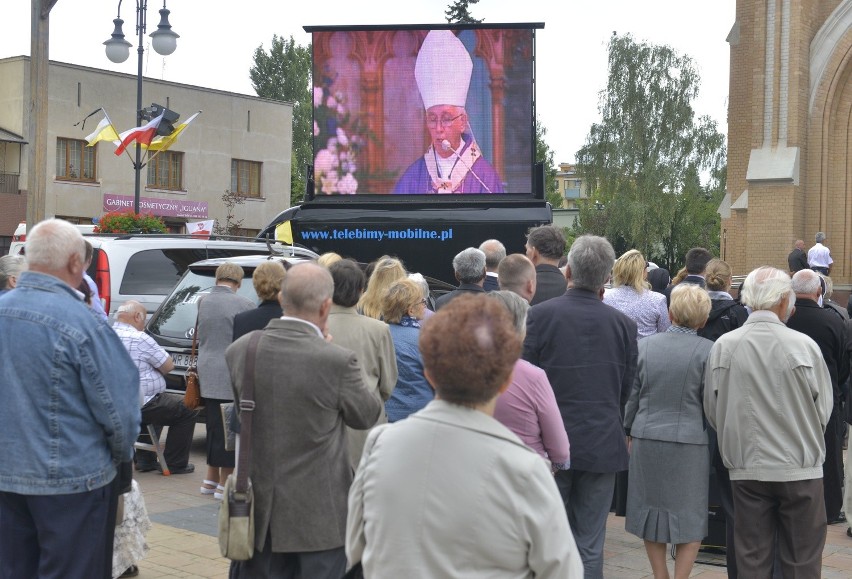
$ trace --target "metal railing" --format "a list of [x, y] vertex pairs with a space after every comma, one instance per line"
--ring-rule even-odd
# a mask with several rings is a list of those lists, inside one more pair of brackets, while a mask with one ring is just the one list
[[0, 193], [19, 194], [19, 174], [8, 173], [0, 172]]

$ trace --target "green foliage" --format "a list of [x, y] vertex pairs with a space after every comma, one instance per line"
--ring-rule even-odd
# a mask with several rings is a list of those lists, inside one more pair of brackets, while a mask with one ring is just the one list
[[244, 219], [235, 219], [235, 206], [244, 204], [245, 200], [245, 196], [237, 192], [233, 192], [226, 189], [221, 198], [226, 211], [224, 224], [220, 226], [220, 221], [217, 219], [214, 224], [213, 233], [217, 235], [225, 235], [238, 236], [243, 232], [241, 230]]
[[296, 44], [292, 35], [288, 40], [274, 34], [268, 53], [264, 51], [262, 44], [254, 51], [254, 64], [249, 71], [252, 84], [258, 96], [269, 99], [287, 101], [293, 103], [293, 139], [291, 181], [291, 206], [303, 199], [306, 183], [305, 166], [312, 163], [312, 109], [311, 46], [301, 46]]
[[558, 190], [558, 183], [556, 179], [557, 172], [554, 160], [554, 153], [545, 140], [547, 130], [538, 118], [535, 125], [535, 160], [544, 164], [545, 172], [545, 199], [555, 208], [562, 208], [562, 197]]
[[725, 189], [725, 138], [717, 129], [716, 122], [705, 115], [696, 119], [692, 104], [699, 91], [700, 77], [691, 58], [677, 53], [669, 47], [634, 41], [630, 36], [613, 36], [609, 42], [608, 83], [600, 98], [601, 122], [592, 125], [585, 144], [577, 154], [577, 169], [591, 189], [591, 200], [581, 208], [577, 233], [593, 233], [606, 236], [619, 254], [631, 248], [639, 249], [650, 260], [676, 272], [688, 248], [702, 246], [719, 255], [719, 216], [715, 213]]
[[96, 233], [165, 233], [167, 229], [163, 220], [149, 213], [136, 214], [131, 210], [121, 212], [108, 212], [101, 217], [93, 231]]
[[445, 12], [445, 16], [448, 23], [472, 24], [484, 22], [484, 19], [476, 19], [471, 16], [469, 12], [469, 5], [478, 3], [480, 0], [456, 0], [451, 4], [450, 4]]

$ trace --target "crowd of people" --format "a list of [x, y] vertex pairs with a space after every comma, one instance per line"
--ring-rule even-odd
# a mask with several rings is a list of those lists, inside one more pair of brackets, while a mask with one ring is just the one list
[[[259, 305], [236, 294], [245, 271], [228, 261], [215, 272], [215, 284], [198, 305], [198, 370], [206, 413], [206, 468], [199, 491], [220, 500], [237, 455], [226, 443], [222, 404], [242, 401], [246, 364], [255, 365], [250, 474], [255, 501], [254, 557], [231, 563], [231, 577], [603, 577], [606, 524], [612, 508], [625, 515], [625, 530], [643, 540], [654, 578], [668, 578], [667, 546], [675, 545], [674, 577], [688, 578], [708, 529], [708, 487], [715, 479], [727, 525], [727, 568], [729, 577], [819, 577], [827, 524], [844, 522], [852, 481], [844, 483], [843, 446], [850, 372], [850, 315], [831, 298], [830, 257], [794, 271], [758, 267], [734, 293], [731, 266], [702, 248], [692, 248], [674, 278], [633, 249], [618, 256], [605, 238], [584, 234], [568, 246], [560, 228], [545, 225], [529, 231], [524, 253], [508, 254], [499, 239], [464, 249], [452, 261], [458, 287], [434, 300], [425, 279], [394, 256], [383, 256], [366, 267], [335, 254], [286, 268], [274, 260], [259, 266], [252, 277]], [[131, 300], [120, 307], [113, 325], [89, 304], [86, 242], [73, 226], [52, 218], [32, 228], [25, 258], [0, 258], [0, 376], [7, 389], [0, 460], [0, 568], [7, 577], [114, 577], [135, 575], [148, 524], [140, 491], [129, 472], [163, 468], [154, 454], [133, 450], [141, 423], [168, 427], [164, 459], [173, 475], [195, 472], [188, 458], [197, 415], [165, 388], [164, 376], [174, 368], [169, 355], [144, 332], [145, 307]], [[788, 263], [801, 265], [799, 241]], [[259, 336], [253, 360], [248, 344]], [[117, 516], [119, 496], [128, 507]]]

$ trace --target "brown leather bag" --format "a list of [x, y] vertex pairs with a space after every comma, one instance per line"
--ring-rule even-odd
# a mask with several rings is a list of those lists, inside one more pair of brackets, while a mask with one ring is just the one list
[[[202, 406], [202, 399], [200, 389], [200, 384], [197, 369], [197, 365], [193, 364], [192, 366], [188, 367], [185, 373], [185, 382], [186, 388], [183, 402], [184, 406], [190, 410], [195, 410]], [[195, 327], [193, 333], [193, 338], [191, 356], [191, 361], [196, 362], [198, 321], [196, 321]]]

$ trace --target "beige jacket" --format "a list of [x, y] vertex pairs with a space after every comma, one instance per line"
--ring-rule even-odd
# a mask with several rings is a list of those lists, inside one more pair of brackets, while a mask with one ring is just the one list
[[[397, 381], [398, 373], [393, 341], [387, 324], [378, 320], [358, 314], [355, 307], [347, 308], [333, 304], [327, 323], [327, 327], [333, 343], [354, 351], [361, 366], [363, 379], [369, 390], [384, 401], [389, 398]], [[348, 429], [349, 452], [353, 470], [357, 468], [369, 430]], [[383, 424], [388, 421], [383, 405], [377, 424]]]
[[368, 437], [363, 457], [350, 491], [346, 549], [350, 564], [362, 560], [365, 576], [376, 579], [453, 577], [459, 579], [564, 579], [583, 576], [583, 567], [554, 478], [538, 454], [525, 446], [517, 436], [487, 414], [436, 399], [420, 411], [397, 423], [376, 427]]
[[817, 479], [823, 476], [822, 466], [825, 459], [824, 431], [833, 407], [833, 398], [831, 380], [820, 349], [809, 336], [788, 328], [772, 312], [756, 311], [751, 314], [743, 326], [720, 337], [713, 346], [706, 368], [704, 400], [705, 413], [710, 424], [717, 430], [720, 452], [732, 480], [750, 480], [780, 482]]

